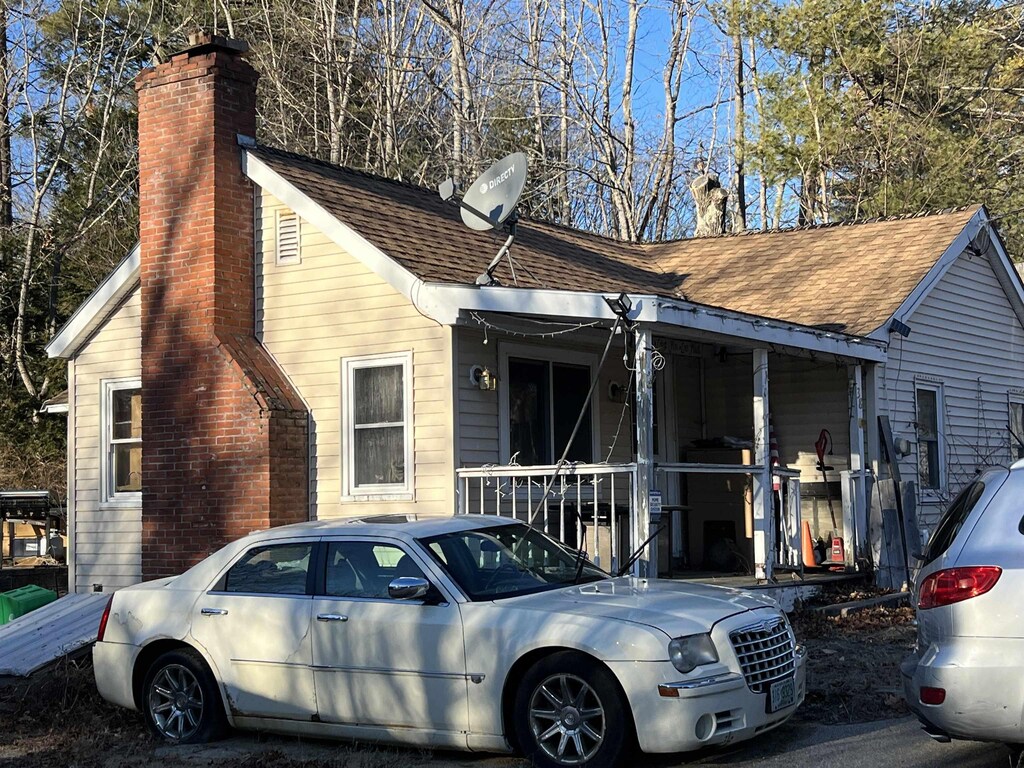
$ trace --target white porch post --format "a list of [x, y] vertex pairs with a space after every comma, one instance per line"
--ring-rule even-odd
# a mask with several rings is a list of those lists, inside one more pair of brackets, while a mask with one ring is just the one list
[[761, 468], [753, 476], [754, 555], [756, 579], [772, 579], [774, 560], [774, 533], [772, 480], [769, 453], [769, 410], [768, 349], [754, 349], [753, 354], [753, 390], [754, 464]]
[[864, 549], [867, 539], [866, 451], [863, 366], [858, 364], [848, 366], [849, 385], [850, 443], [850, 467], [854, 493], [851, 515], [852, 520], [844, 520], [844, 537], [852, 536], [852, 541], [846, 537], [846, 556], [848, 562], [856, 564], [858, 558], [865, 557]]
[[[653, 431], [653, 374], [651, 353], [652, 337], [651, 330], [638, 325], [634, 332], [635, 349], [634, 356], [635, 384], [636, 440], [637, 447], [636, 464], [636, 498], [630, 532], [631, 550], [635, 551], [650, 534], [650, 493], [653, 487], [654, 458]], [[634, 575], [645, 577], [656, 577], [655, 546], [649, 545], [635, 563], [633, 569]]]

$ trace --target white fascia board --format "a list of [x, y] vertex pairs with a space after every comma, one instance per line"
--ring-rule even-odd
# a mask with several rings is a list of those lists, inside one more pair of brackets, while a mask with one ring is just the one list
[[784, 322], [681, 301], [660, 299], [657, 305], [659, 322], [716, 334], [731, 336], [767, 346], [785, 346], [825, 354], [830, 354], [872, 362], [884, 362], [886, 358], [885, 345], [878, 341]]
[[71, 358], [139, 282], [140, 248], [137, 243], [128, 254], [76, 310], [45, 348], [49, 358]]
[[[632, 308], [630, 319], [643, 323], [661, 323], [739, 338], [768, 345], [785, 346], [879, 363], [887, 358], [884, 345], [879, 342], [734, 312], [656, 296], [631, 294]], [[413, 303], [425, 314], [445, 325], [456, 324], [462, 311], [497, 312], [591, 319], [614, 320], [615, 316], [603, 298], [609, 294], [500, 287], [482, 287], [426, 283], [414, 290]]]
[[243, 173], [259, 187], [265, 190], [320, 231], [327, 237], [408, 298], [412, 298], [413, 288], [422, 281], [350, 227], [344, 224], [319, 204], [266, 164], [257, 156], [246, 150], [242, 157]]
[[[566, 317], [589, 320], [596, 319], [614, 320], [616, 316], [603, 298], [619, 295], [547, 289], [530, 289], [499, 286], [478, 286], [438, 283], [421, 283], [415, 288], [411, 298], [415, 306], [422, 312], [438, 322], [447, 325], [455, 325], [463, 311], [476, 311]], [[630, 295], [633, 304], [630, 319], [642, 322], [657, 322], [657, 301], [656, 297]]]
[[869, 338], [888, 341], [889, 335], [889, 326], [893, 318], [905, 322], [921, 304], [945, 275], [982, 229], [987, 223], [984, 211], [982, 207], [968, 222], [914, 289], [887, 320], [869, 335]]
[[980, 212], [983, 216], [984, 226], [988, 228], [988, 233], [992, 245], [988, 253], [988, 258], [997, 278], [1007, 297], [1020, 323], [1024, 326], [1024, 284], [1019, 273], [1015, 269], [1007, 253], [1000, 237], [991, 222], [986, 209], [982, 208]]
[[45, 405], [40, 408], [39, 412], [43, 414], [67, 414], [69, 411], [69, 403], [61, 403], [59, 404]]

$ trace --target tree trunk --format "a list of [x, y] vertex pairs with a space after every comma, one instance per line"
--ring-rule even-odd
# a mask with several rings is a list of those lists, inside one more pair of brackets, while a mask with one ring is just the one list
[[747, 229], [745, 187], [745, 108], [744, 75], [744, 54], [740, 8], [740, 3], [733, 1], [731, 10], [732, 42], [734, 54], [734, 132], [733, 144], [735, 168], [734, 185], [736, 222], [734, 227], [740, 231]]
[[689, 187], [694, 200], [697, 218], [694, 237], [704, 237], [722, 235], [726, 230], [726, 213], [728, 198], [728, 194], [721, 186], [719, 178], [715, 174], [705, 173], [695, 179], [690, 183]]

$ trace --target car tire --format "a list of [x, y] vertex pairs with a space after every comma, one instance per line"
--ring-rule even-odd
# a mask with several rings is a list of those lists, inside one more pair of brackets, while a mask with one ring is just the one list
[[217, 682], [209, 668], [199, 653], [191, 649], [184, 648], [167, 652], [158, 657], [146, 673], [140, 701], [148, 725], [156, 736], [168, 742], [179, 744], [206, 743], [220, 738], [226, 730], [227, 724]]
[[1012, 768], [1024, 768], [1024, 745], [1020, 744], [1006, 744], [1010, 752], [1010, 759], [1009, 763]]
[[585, 655], [573, 652], [558, 652], [540, 660], [526, 672], [516, 694], [513, 715], [515, 741], [526, 758], [539, 768], [566, 768], [570, 766], [586, 766], [590, 768], [612, 768], [625, 757], [634, 740], [632, 719], [629, 715], [625, 698], [617, 681], [609, 670]]

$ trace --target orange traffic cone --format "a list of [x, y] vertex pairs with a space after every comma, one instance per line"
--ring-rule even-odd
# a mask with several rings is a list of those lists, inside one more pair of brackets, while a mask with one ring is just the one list
[[802, 541], [801, 543], [803, 563], [805, 568], [812, 568], [816, 567], [813, 542], [808, 521], [802, 522]]

